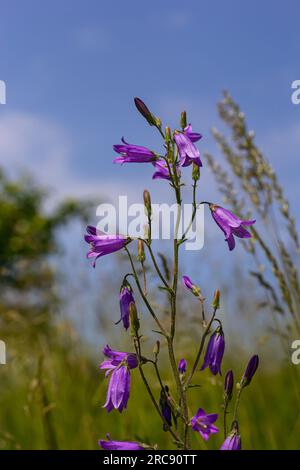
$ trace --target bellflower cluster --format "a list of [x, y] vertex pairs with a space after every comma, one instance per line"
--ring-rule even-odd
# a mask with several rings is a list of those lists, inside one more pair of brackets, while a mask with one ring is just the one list
[[[104, 407], [109, 412], [117, 410], [121, 413], [129, 406], [138, 406], [139, 397], [129, 400], [131, 382], [139, 373], [149, 399], [147, 406], [152, 406], [160, 425], [156, 429], [163, 429], [170, 438], [170, 443], [180, 449], [191, 450], [191, 430], [206, 441], [216, 438], [218, 447], [222, 450], [241, 450], [241, 439], [238, 426], [238, 411], [242, 390], [251, 383], [259, 362], [257, 354], [251, 358], [235, 391], [233, 370], [229, 370], [225, 376], [223, 392], [223, 421], [224, 437], [220, 437], [217, 412], [208, 414], [197, 404], [198, 412], [192, 417], [190, 411], [194, 406], [191, 400], [198, 401], [206, 392], [206, 382], [201, 383], [201, 393], [189, 393], [190, 387], [198, 387], [204, 376], [199, 370], [209, 369], [214, 376], [220, 375], [225, 348], [225, 338], [221, 317], [217, 315], [221, 305], [219, 288], [214, 291], [210, 308], [199, 287], [186, 274], [182, 278], [183, 285], [182, 292], [190, 291], [200, 302], [201, 318], [193, 329], [196, 341], [177, 356], [174, 347], [180, 349], [183, 332], [177, 328], [177, 319], [181, 314], [178, 299], [180, 273], [179, 252], [186, 239], [185, 233], [180, 240], [176, 233], [172, 242], [172, 270], [168, 260], [169, 252], [156, 254], [152, 242], [152, 219], [153, 215], [150, 192], [145, 189], [143, 196], [148, 223], [145, 239], [133, 240], [126, 235], [101, 233], [96, 227], [88, 225], [84, 239], [89, 245], [88, 258], [92, 259], [94, 268], [98, 258], [121, 250], [127, 256], [129, 269], [121, 285], [119, 293], [120, 321], [124, 328], [119, 330], [132, 342], [132, 353], [111, 349], [107, 344], [102, 351], [105, 357], [100, 366], [108, 380], [108, 385]], [[144, 163], [143, 168], [154, 168], [153, 179], [166, 181], [174, 193], [177, 210], [175, 226], [179, 227], [183, 200], [183, 177], [190, 176], [193, 193], [193, 211], [190, 222], [192, 227], [199, 206], [206, 203], [210, 209], [212, 218], [223, 232], [230, 251], [235, 247], [235, 238], [248, 239], [255, 233], [251, 227], [256, 220], [240, 218], [228, 210], [212, 202], [197, 202], [197, 187], [203, 165], [197, 145], [203, 136], [187, 122], [186, 111], [182, 112], [178, 128], [171, 130], [169, 126], [163, 127], [161, 121], [139, 97], [133, 100], [138, 111], [148, 124], [160, 134], [163, 143], [157, 151], [141, 145], [130, 144], [124, 139], [112, 149], [118, 154], [113, 163]], [[108, 434], [107, 439], [99, 439], [99, 446], [106, 450], [142, 450], [154, 446], [139, 443], [125, 436], [125, 440], [111, 440]], [[166, 298], [162, 309], [158, 308], [156, 297], [152, 291], [157, 283], [148, 280], [153, 272], [157, 277], [160, 291]], [[145, 334], [144, 309], [151, 318], [151, 335]], [[161, 352], [162, 348], [168, 357], [168, 367], [161, 368]], [[145, 352], [153, 334], [157, 335], [154, 339], [155, 344], [151, 354]], [[232, 425], [227, 429], [227, 418], [232, 412]], [[199, 254], [195, 252], [195, 264], [202, 265], [198, 262]], [[144, 430], [139, 428], [135, 435], [142, 435]], [[216, 400], [214, 407], [218, 410], [220, 401]], [[235, 396], [234, 410], [229, 409]], [[220, 379], [214, 379], [214, 383], [219, 386]], [[132, 247], [136, 244], [134, 257]], [[194, 345], [197, 351], [193, 358]]]

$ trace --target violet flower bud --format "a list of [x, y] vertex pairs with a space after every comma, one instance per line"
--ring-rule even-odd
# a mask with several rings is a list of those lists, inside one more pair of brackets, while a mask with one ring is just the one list
[[259, 363], [259, 359], [258, 355], [253, 355], [249, 361], [245, 371], [243, 377], [241, 381], [241, 387], [245, 387], [245, 386], [249, 385], [258, 367]]
[[123, 323], [124, 328], [127, 330], [129, 327], [130, 307], [131, 303], [135, 302], [132, 289], [131, 286], [127, 280], [125, 280], [122, 285], [121, 288], [119, 298], [121, 315], [120, 319]]
[[178, 370], [180, 374], [184, 374], [186, 372], [187, 368], [187, 361], [183, 358], [179, 361], [178, 366]]
[[184, 275], [182, 278], [183, 283], [185, 287], [189, 289], [196, 297], [199, 297], [201, 293], [201, 289], [196, 285], [192, 282], [192, 281], [188, 276]]
[[221, 327], [218, 327], [216, 331], [212, 334], [209, 340], [206, 351], [203, 364], [200, 370], [204, 370], [208, 366], [213, 375], [221, 374], [221, 365], [224, 352], [225, 348], [225, 343], [223, 331]]
[[135, 105], [137, 109], [144, 118], [146, 119], [150, 126], [156, 125], [156, 120], [146, 105], [140, 98], [136, 97], [135, 96], [134, 101]]

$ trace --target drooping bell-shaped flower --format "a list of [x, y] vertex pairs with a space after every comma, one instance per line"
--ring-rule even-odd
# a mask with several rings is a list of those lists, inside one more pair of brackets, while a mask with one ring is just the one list
[[203, 165], [200, 158], [200, 152], [186, 134], [178, 131], [176, 131], [174, 135], [174, 139], [177, 146], [180, 158], [179, 165], [183, 167], [189, 166], [193, 163], [200, 167]]
[[139, 443], [130, 441], [115, 441], [110, 439], [109, 435], [107, 436], [108, 440], [99, 440], [98, 443], [101, 448], [105, 450], [133, 450], [131, 451], [138, 450], [144, 450], [144, 446], [143, 448]]
[[108, 359], [103, 361], [100, 365], [100, 369], [106, 370], [106, 377], [110, 376], [106, 399], [104, 406], [109, 413], [114, 408], [122, 412], [127, 407], [130, 391], [130, 370], [137, 367], [138, 361], [135, 354], [113, 350], [107, 345], [103, 350], [103, 352]]
[[230, 433], [226, 438], [220, 449], [221, 450], [225, 450], [227, 451], [232, 450], [234, 451], [241, 450], [241, 438], [239, 434], [235, 433]]
[[159, 405], [160, 405], [161, 412], [165, 420], [165, 422], [163, 425], [163, 430], [166, 431], [169, 429], [167, 428], [172, 426], [172, 411], [169, 402], [168, 397], [168, 393], [169, 391], [167, 386], [165, 386], [165, 390], [161, 390]]
[[120, 305], [121, 317], [120, 319], [123, 323], [124, 328], [127, 330], [129, 328], [130, 320], [129, 322], [130, 310], [130, 305], [133, 301], [134, 304], [135, 302], [131, 285], [127, 282], [129, 281], [124, 281], [120, 291], [120, 297], [119, 295]]
[[145, 147], [141, 146], [133, 145], [128, 143], [122, 138], [123, 144], [113, 145], [113, 150], [121, 155], [117, 157], [112, 161], [115, 163], [121, 163], [119, 164], [128, 163], [147, 163], [155, 161], [157, 158], [154, 152]]
[[199, 408], [196, 414], [191, 420], [191, 426], [194, 431], [199, 432], [199, 433], [206, 442], [212, 434], [218, 433], [219, 429], [213, 424], [217, 419], [218, 418], [218, 414], [206, 414], [204, 410], [201, 408]]
[[228, 436], [227, 436], [220, 449], [221, 450], [227, 450], [225, 451], [232, 450], [241, 450], [241, 437], [239, 433], [238, 421], [234, 421], [232, 425], [231, 431]]
[[209, 205], [211, 211], [212, 217], [223, 232], [225, 236], [225, 240], [228, 244], [229, 250], [232, 251], [235, 246], [235, 241], [234, 236], [241, 238], [251, 238], [251, 233], [246, 230], [243, 226], [249, 226], [254, 224], [256, 220], [244, 220], [240, 219], [228, 210], [220, 206], [213, 204]]
[[212, 334], [209, 340], [206, 351], [203, 364], [200, 370], [204, 370], [205, 368], [209, 367], [210, 371], [215, 375], [219, 373], [221, 376], [221, 365], [224, 352], [225, 348], [225, 343], [223, 331], [221, 327], [218, 327], [216, 331]]
[[86, 242], [90, 244], [90, 248], [87, 254], [87, 258], [94, 258], [93, 267], [95, 267], [97, 259], [108, 254], [118, 251], [125, 247], [127, 243], [131, 242], [131, 239], [122, 235], [108, 235], [98, 231], [95, 227], [91, 226], [87, 226], [87, 233], [84, 238]]

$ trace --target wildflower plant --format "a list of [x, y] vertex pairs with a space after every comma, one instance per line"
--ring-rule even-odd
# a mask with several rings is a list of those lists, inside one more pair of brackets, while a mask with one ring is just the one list
[[[127, 235], [111, 234], [107, 235], [99, 231], [94, 227], [88, 225], [85, 239], [90, 247], [87, 257], [92, 258], [94, 268], [97, 259], [103, 256], [124, 249], [129, 261], [131, 271], [125, 275], [119, 291], [120, 313], [119, 323], [124, 327], [124, 334], [131, 333], [132, 343], [132, 351], [128, 352], [115, 350], [106, 345], [103, 351], [105, 358], [99, 368], [105, 371], [108, 382], [106, 401], [104, 405], [108, 412], [124, 411], [130, 398], [130, 384], [138, 370], [154, 409], [161, 421], [162, 432], [168, 432], [172, 442], [178, 449], [191, 449], [191, 432], [195, 432], [204, 440], [215, 439], [220, 431], [218, 425], [219, 415], [213, 410], [204, 410], [201, 406], [201, 396], [200, 392], [198, 408], [192, 410], [189, 404], [189, 393], [191, 388], [197, 386], [193, 383], [196, 372], [199, 376], [202, 370], [208, 368], [213, 375], [222, 375], [222, 362], [225, 349], [225, 335], [221, 320], [216, 316], [220, 305], [220, 290], [216, 289], [212, 301], [212, 310], [209, 317], [205, 311], [204, 305], [205, 299], [202, 295], [200, 287], [192, 281], [188, 275], [181, 277], [187, 295], [193, 295], [200, 303], [202, 315], [199, 330], [199, 346], [195, 359], [188, 364], [184, 357], [177, 357], [175, 347], [177, 316], [177, 296], [179, 281], [179, 251], [187, 239], [187, 231], [179, 237], [178, 230], [181, 216], [183, 173], [188, 171], [187, 167], [191, 167], [193, 207], [189, 228], [193, 224], [199, 205], [208, 204], [213, 219], [224, 234], [230, 251], [235, 247], [235, 238], [251, 238], [251, 227], [256, 221], [241, 219], [226, 209], [207, 201], [197, 202], [197, 189], [202, 163], [199, 150], [195, 145], [203, 136], [194, 130], [187, 122], [186, 112], [181, 112], [180, 127], [173, 131], [167, 126], [164, 130], [160, 119], [153, 114], [141, 99], [135, 98], [136, 107], [151, 127], [157, 129], [163, 141], [163, 150], [162, 154], [142, 146], [127, 143], [123, 137], [122, 144], [113, 147], [118, 156], [113, 162], [118, 163], [146, 163], [154, 168], [153, 179], [167, 180], [174, 194], [178, 208], [173, 241], [173, 270], [167, 268], [165, 258], [160, 255], [164, 270], [160, 268], [160, 264], [152, 246], [151, 230], [152, 214], [150, 192], [145, 190], [143, 196], [148, 223], [145, 238], [134, 240]], [[241, 440], [237, 416], [242, 390], [249, 385], [258, 366], [258, 357], [253, 355], [240, 382], [237, 386], [237, 394], [231, 426], [227, 429], [227, 417], [234, 392], [234, 375], [230, 369], [225, 376], [223, 402], [223, 427], [224, 434], [222, 450], [241, 450]], [[168, 299], [168, 316], [162, 318], [148, 296], [147, 276], [145, 267], [146, 253], [160, 283], [160, 288], [165, 292]], [[146, 357], [143, 350], [142, 331], [143, 325], [139, 317], [135, 300], [139, 295], [152, 319], [157, 337], [152, 357]], [[98, 442], [103, 449], [118, 450], [134, 450], [155, 448], [155, 444], [145, 444], [133, 441], [116, 441], [109, 438]], [[160, 351], [162, 343], [167, 346], [172, 385], [164, 383], [160, 370]], [[153, 367], [160, 393], [147, 378], [147, 367]], [[137, 259], [141, 266], [141, 270], [136, 266], [136, 262], [129, 248], [137, 242]]]

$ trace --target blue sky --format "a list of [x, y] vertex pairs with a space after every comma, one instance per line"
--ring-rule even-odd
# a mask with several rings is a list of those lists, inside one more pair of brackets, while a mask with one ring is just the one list
[[141, 189], [151, 174], [145, 167], [131, 166], [121, 168], [111, 165], [113, 154], [111, 147], [123, 134], [131, 141], [151, 146], [158, 144], [158, 138], [136, 113], [132, 105], [133, 96], [141, 96], [163, 120], [175, 125], [181, 108], [187, 109], [193, 125], [205, 135], [200, 150], [215, 149], [208, 130], [218, 122], [215, 104], [224, 88], [228, 89], [241, 105], [271, 161], [289, 184], [290, 196], [294, 202], [297, 182], [297, 156], [300, 140], [300, 106], [291, 105], [291, 81], [300, 78], [299, 63], [300, 41], [299, 24], [300, 4], [296, 1], [286, 1], [284, 5], [270, 1], [245, 3], [237, 0], [221, 1], [161, 1], [143, 2], [134, 0], [129, 2], [71, 1], [3, 0], [1, 4], [0, 27], [1, 60], [0, 77], [7, 85], [7, 104], [0, 107], [0, 162], [11, 168], [27, 167], [33, 171], [41, 181], [63, 193], [75, 192], [85, 194], [96, 190], [115, 193], [122, 184], [130, 191], [134, 182], [137, 190]]
[[[25, 169], [33, 173], [40, 182], [53, 190], [53, 197], [71, 194], [79, 197], [96, 194], [102, 199], [114, 198], [119, 194], [127, 194], [133, 202], [138, 202], [144, 188], [148, 186], [157, 202], [165, 201], [168, 187], [163, 181], [151, 181], [152, 169], [142, 165], [113, 166], [112, 144], [117, 143], [123, 135], [131, 142], [159, 149], [159, 137], [136, 112], [132, 101], [134, 96], [141, 96], [153, 111], [166, 123], [177, 125], [180, 111], [185, 108], [195, 129], [205, 135], [199, 146], [201, 151], [208, 150], [215, 153], [216, 148], [209, 132], [210, 127], [220, 125], [215, 106], [223, 89], [228, 89], [246, 113], [251, 128], [256, 131], [258, 142], [267, 153], [269, 159], [279, 173], [295, 213], [299, 216], [299, 188], [300, 106], [291, 104], [291, 82], [300, 78], [300, 2], [291, 0], [281, 2], [253, 0], [245, 3], [238, 0], [216, 1], [140, 1], [50, 0], [2, 0], [0, 15], [0, 79], [7, 83], [7, 105], [0, 105], [0, 163], [11, 173]], [[201, 198], [211, 200], [211, 191], [218, 198], [212, 184], [212, 178], [204, 167]], [[231, 257], [224, 245], [223, 260]], [[80, 266], [86, 268], [86, 261], [83, 256]], [[218, 230], [214, 230], [218, 239], [223, 238]], [[109, 266], [110, 260], [104, 260], [104, 269]], [[214, 267], [220, 268], [217, 258]]]

